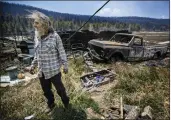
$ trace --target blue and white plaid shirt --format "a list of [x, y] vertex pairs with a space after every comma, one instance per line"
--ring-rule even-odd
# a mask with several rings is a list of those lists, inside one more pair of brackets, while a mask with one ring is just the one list
[[60, 72], [61, 65], [64, 65], [64, 69], [68, 69], [68, 66], [67, 59], [65, 51], [63, 47], [62, 41], [59, 35], [55, 32], [51, 33], [49, 33], [49, 35], [43, 39], [39, 40], [37, 45], [35, 45], [35, 52], [34, 61], [33, 59], [31, 67], [36, 67], [34, 66], [38, 65], [38, 76], [41, 77], [42, 77], [42, 72], [44, 73], [45, 79], [48, 79], [54, 76]]

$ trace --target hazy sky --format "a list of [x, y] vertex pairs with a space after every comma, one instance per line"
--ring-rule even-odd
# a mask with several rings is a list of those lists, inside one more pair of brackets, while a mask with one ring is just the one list
[[[169, 1], [111, 1], [100, 11], [95, 15], [102, 16], [126, 16], [137, 16], [142, 17], [161, 18], [169, 18]], [[23, 4], [32, 6], [48, 10], [53, 11], [64, 13], [68, 13], [86, 15], [90, 15], [94, 14], [94, 12], [102, 6], [106, 1], [7, 1], [11, 3]]]

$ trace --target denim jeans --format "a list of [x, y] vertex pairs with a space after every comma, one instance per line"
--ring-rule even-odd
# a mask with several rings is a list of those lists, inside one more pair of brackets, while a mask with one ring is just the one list
[[65, 88], [61, 80], [61, 73], [59, 73], [51, 78], [50, 79], [46, 79], [45, 80], [44, 75], [42, 72], [42, 76], [43, 77], [39, 78], [42, 89], [44, 93], [45, 98], [46, 96], [48, 106], [50, 107], [54, 102], [54, 94], [52, 92], [51, 87], [52, 89], [52, 84], [55, 86], [57, 93], [61, 98], [62, 101], [64, 105], [69, 104], [69, 98], [66, 93]]

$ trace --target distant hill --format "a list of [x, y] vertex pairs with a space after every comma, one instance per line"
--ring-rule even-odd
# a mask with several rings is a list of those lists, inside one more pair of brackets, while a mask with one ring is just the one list
[[[73, 20], [77, 22], [82, 21], [82, 22], [88, 20], [90, 16], [88, 15], [79, 15], [63, 13], [55, 12], [42, 9], [30, 6], [16, 4], [3, 2], [0, 2], [1, 14], [2, 15], [10, 14], [15, 16], [16, 15], [22, 16], [28, 14], [28, 12], [24, 10], [37, 10], [44, 13], [49, 16], [53, 17], [56, 20], [60, 20], [69, 21], [73, 21]], [[92, 20], [90, 21], [91, 23], [98, 22], [107, 22], [111, 23], [118, 22], [130, 24], [132, 23], [139, 24], [141, 27], [142, 28], [149, 30], [156, 29], [162, 29], [169, 30], [170, 26], [170, 20], [168, 19], [157, 19], [153, 18], [139, 17], [133, 17], [135, 16], [127, 17], [106, 17], [94, 16]]]

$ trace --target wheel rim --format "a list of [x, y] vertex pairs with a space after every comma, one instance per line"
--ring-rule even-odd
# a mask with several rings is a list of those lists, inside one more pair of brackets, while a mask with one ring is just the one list
[[158, 59], [159, 57], [157, 53], [155, 53], [153, 57], [153, 59]]
[[116, 61], [115, 57], [112, 57], [111, 60], [112, 63], [115, 63]]
[[121, 58], [118, 56], [114, 57], [111, 57], [111, 62], [113, 63], [117, 63], [115, 62], [121, 61]]

